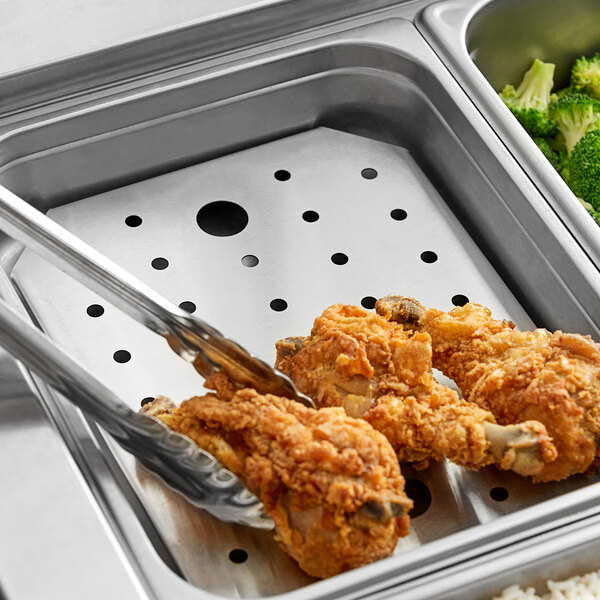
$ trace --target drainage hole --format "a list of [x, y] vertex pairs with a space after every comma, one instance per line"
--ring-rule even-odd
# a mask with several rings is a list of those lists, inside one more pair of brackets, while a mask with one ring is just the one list
[[118, 363], [126, 363], [131, 359], [131, 355], [128, 351], [124, 350], [117, 350], [113, 355], [113, 359]]
[[375, 308], [375, 306], [377, 299], [371, 296], [367, 296], [363, 298], [362, 297], [361, 304], [365, 309], [371, 309]]
[[101, 305], [97, 304], [91, 304], [93, 305], [88, 306], [86, 310], [87, 314], [91, 317], [96, 318], [102, 316], [104, 313], [104, 309]]
[[199, 227], [207, 234], [219, 237], [225, 237], [234, 235], [240, 233], [247, 225], [249, 221], [249, 216], [245, 209], [241, 206], [235, 203], [227, 201], [216, 201], [204, 205], [198, 212], [196, 216], [196, 220]]
[[229, 556], [230, 561], [234, 563], [239, 564], [244, 563], [248, 558], [248, 554], [245, 550], [241, 549], [235, 549], [230, 551]]
[[270, 308], [276, 312], [280, 312], [286, 310], [288, 306], [288, 304], [285, 300], [278, 298], [277, 299], [273, 299], [270, 303]]
[[401, 221], [406, 219], [407, 217], [407, 213], [405, 210], [401, 209], [393, 209], [390, 213], [391, 218], [397, 221]]
[[179, 304], [179, 308], [191, 314], [195, 312], [197, 307], [196, 306], [193, 302], [189, 301], [184, 301]]
[[469, 298], [467, 296], [460, 294], [458, 294], [453, 296], [451, 302], [456, 306], [463, 306], [469, 302]]
[[285, 170], [277, 170], [274, 174], [275, 179], [279, 181], [287, 181], [291, 178], [291, 174], [289, 171]]
[[246, 255], [242, 257], [241, 261], [242, 265], [246, 266], [247, 267], [254, 267], [259, 264], [259, 260], [257, 256], [253, 255]]
[[500, 502], [505, 501], [509, 496], [509, 491], [502, 487], [495, 487], [490, 490], [490, 497], [494, 500]]
[[125, 218], [125, 224], [130, 227], [137, 227], [141, 225], [142, 223], [142, 219], [140, 216], [136, 215], [131, 215]]
[[153, 397], [146, 397], [141, 400], [141, 406], [143, 406], [150, 403], [154, 401], [156, 399]]
[[361, 176], [364, 178], [369, 180], [374, 179], [377, 177], [378, 173], [375, 169], [371, 168], [366, 168], [361, 171]]
[[432, 497], [429, 488], [421, 481], [415, 478], [407, 477], [405, 480], [405, 489], [406, 493], [413, 501], [414, 505], [409, 514], [413, 519], [425, 513], [431, 505]]
[[169, 264], [168, 260], [162, 257], [158, 257], [154, 259], [153, 259], [151, 263], [152, 267], [157, 270], [162, 270], [166, 269], [169, 265]]
[[311, 210], [309, 211], [305, 211], [302, 215], [303, 220], [310, 223], [315, 222], [319, 219], [319, 214], [316, 212]]
[[421, 253], [420, 257], [423, 262], [428, 263], [433, 263], [437, 261], [438, 260], [438, 256], [435, 252], [431, 251], [426, 251], [422, 253]]
[[331, 260], [334, 264], [339, 265], [343, 265], [347, 263], [349, 259], [347, 255], [343, 253], [336, 253], [331, 256]]

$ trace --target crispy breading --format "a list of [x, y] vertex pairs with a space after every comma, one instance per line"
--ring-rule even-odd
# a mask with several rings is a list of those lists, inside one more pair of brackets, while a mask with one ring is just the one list
[[311, 409], [291, 400], [244, 389], [234, 394], [230, 401], [224, 401], [212, 394], [187, 400], [177, 408], [163, 409], [153, 414], [172, 429], [189, 437], [216, 457], [223, 466], [238, 475], [249, 489], [259, 497], [275, 523], [277, 539], [304, 571], [316, 577], [327, 577], [388, 556], [393, 552], [399, 536], [408, 534], [408, 513], [413, 503], [404, 493], [404, 480], [394, 453], [386, 438], [362, 420], [349, 418], [340, 407], [321, 410]]
[[[447, 313], [432, 308], [415, 310], [416, 300], [390, 297], [378, 302], [380, 312], [400, 322], [405, 321], [405, 328], [428, 333], [432, 337], [433, 365], [455, 381], [468, 401], [492, 412], [500, 424], [513, 424], [532, 418], [544, 424], [558, 452], [557, 460], [549, 463], [533, 478], [537, 481], [559, 480], [576, 473], [582, 473], [595, 464], [600, 456], [600, 346], [588, 336], [537, 329], [533, 331], [517, 331], [513, 322], [492, 319], [490, 309], [470, 302]], [[398, 308], [406, 299], [411, 306], [412, 318]]]
[[431, 340], [427, 333], [408, 334], [401, 326], [356, 306], [337, 304], [328, 308], [316, 319], [310, 336], [305, 338], [287, 338], [278, 342], [276, 367], [290, 376], [300, 391], [310, 396], [318, 406], [342, 406], [349, 415], [363, 418], [388, 438], [401, 461], [417, 462], [419, 466], [426, 466], [429, 460], [445, 457], [463, 466], [478, 468], [493, 463], [528, 476], [542, 469], [544, 462], [554, 459], [554, 451], [543, 426], [536, 422], [527, 423], [514, 428], [503, 428], [495, 424], [495, 418], [490, 412], [465, 401], [453, 390], [438, 383], [433, 376]]

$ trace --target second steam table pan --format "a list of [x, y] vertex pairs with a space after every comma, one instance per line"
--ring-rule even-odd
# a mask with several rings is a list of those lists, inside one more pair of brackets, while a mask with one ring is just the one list
[[461, 0], [457, 2], [434, 2], [420, 13], [417, 19], [418, 27], [516, 159], [565, 225], [573, 234], [594, 263], [600, 269], [600, 244], [597, 225], [501, 100], [497, 93], [507, 84], [517, 84], [534, 59], [555, 64], [554, 91], [567, 86], [572, 65], [581, 56], [591, 57], [600, 50], [600, 5], [593, 0], [578, 0], [571, 2], [560, 0], [476, 0]]

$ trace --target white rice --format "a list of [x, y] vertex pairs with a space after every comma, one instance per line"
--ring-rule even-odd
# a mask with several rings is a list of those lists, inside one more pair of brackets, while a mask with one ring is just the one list
[[495, 597], [494, 600], [600, 600], [600, 570], [580, 576], [575, 576], [567, 580], [556, 582], [551, 580], [547, 581], [548, 593], [541, 596], [537, 594], [535, 589], [531, 587], [523, 589], [517, 585], [513, 585], [505, 589], [500, 595]]

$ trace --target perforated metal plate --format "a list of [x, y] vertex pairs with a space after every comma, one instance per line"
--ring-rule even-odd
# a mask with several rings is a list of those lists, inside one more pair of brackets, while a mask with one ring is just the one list
[[[416, 297], [426, 304], [447, 310], [466, 298], [489, 306], [497, 318], [512, 318], [520, 328], [532, 328], [530, 319], [406, 149], [329, 129], [320, 128], [50, 210], [50, 216], [176, 303], [184, 305], [267, 361], [274, 362], [274, 341], [286, 336], [308, 334], [314, 318], [333, 302], [372, 305], [372, 299], [392, 292]], [[27, 250], [12, 273], [16, 283], [44, 329], [135, 409], [143, 398], [164, 394], [178, 401], [202, 392], [202, 382], [192, 367], [170, 352], [164, 340], [147, 331], [94, 294]], [[124, 470], [186, 577], [203, 589], [230, 596], [251, 597], [285, 592], [310, 582], [272, 540], [271, 534], [219, 523], [168, 490], [121, 451], [113, 447]], [[418, 474], [407, 468], [403, 470], [413, 480], [410, 485], [422, 514], [414, 519], [410, 536], [400, 541], [397, 553], [483, 522], [582, 485], [576, 476], [566, 484], [535, 486], [522, 479], [490, 468], [476, 473], [442, 463]]]

